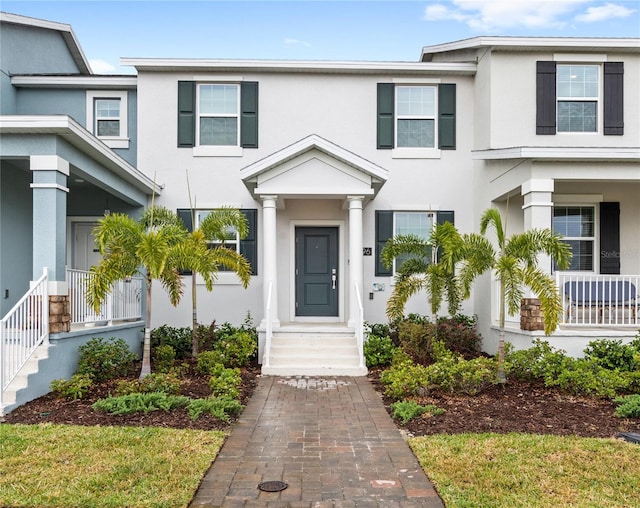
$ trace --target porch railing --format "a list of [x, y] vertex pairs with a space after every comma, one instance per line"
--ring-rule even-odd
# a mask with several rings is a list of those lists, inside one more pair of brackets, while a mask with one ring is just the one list
[[356, 336], [359, 354], [359, 367], [361, 368], [365, 367], [364, 350], [364, 313], [363, 304], [359, 288], [357, 283], [355, 283], [354, 286], [356, 298], [358, 306], [358, 320], [356, 324], [356, 328], [355, 333]]
[[45, 268], [41, 277], [34, 283], [30, 289], [0, 321], [0, 412], [2, 407], [4, 393], [6, 389], [35, 351], [38, 346], [48, 341], [49, 321], [48, 272]]
[[100, 312], [96, 313], [86, 302], [87, 289], [91, 280], [92, 274], [87, 271], [72, 269], [67, 269], [67, 281], [69, 289], [71, 324], [82, 324], [89, 325], [101, 322], [110, 323], [114, 321], [142, 319], [142, 301], [143, 281], [142, 277], [133, 277], [118, 281], [113, 284], [109, 296], [100, 308]]
[[563, 316], [561, 324], [575, 326], [604, 326], [608, 327], [627, 326], [640, 326], [640, 302], [638, 294], [640, 287], [640, 275], [610, 275], [580, 274], [564, 272], [556, 272], [557, 287], [563, 299]]

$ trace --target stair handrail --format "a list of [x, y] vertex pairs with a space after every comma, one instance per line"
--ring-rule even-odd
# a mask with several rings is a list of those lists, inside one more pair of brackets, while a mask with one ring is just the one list
[[[32, 355], [38, 346], [49, 341], [49, 306], [48, 283], [48, 270], [45, 266], [42, 276], [36, 281], [32, 283], [30, 288], [25, 294], [0, 321], [0, 412], [3, 404], [3, 395], [9, 385]], [[21, 347], [14, 347], [18, 342]]]
[[354, 286], [358, 308], [358, 320], [356, 324], [355, 332], [357, 340], [359, 355], [359, 368], [365, 368], [364, 349], [364, 313], [363, 304], [358, 283], [356, 282]]
[[270, 280], [268, 285], [267, 300], [265, 311], [265, 322], [266, 326], [265, 341], [265, 348], [263, 356], [263, 367], [269, 367], [270, 351], [273, 332], [273, 326], [271, 314], [271, 305], [272, 293], [273, 281]]

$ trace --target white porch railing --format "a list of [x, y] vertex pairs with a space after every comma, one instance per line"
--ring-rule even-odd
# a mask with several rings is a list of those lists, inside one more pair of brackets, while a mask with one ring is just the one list
[[640, 326], [640, 301], [638, 295], [640, 288], [640, 275], [603, 275], [556, 272], [557, 287], [563, 299], [563, 316], [561, 325], [614, 327], [621, 326]]
[[363, 304], [359, 288], [357, 283], [355, 283], [354, 286], [356, 298], [358, 305], [358, 320], [356, 324], [355, 334], [356, 336], [359, 354], [359, 368], [365, 368], [364, 349], [363, 350], [364, 343], [364, 313]]
[[2, 408], [3, 400], [3, 395], [6, 389], [35, 351], [38, 346], [48, 341], [49, 323], [48, 272], [45, 267], [43, 274], [0, 322], [0, 408]]
[[263, 357], [263, 367], [269, 367], [270, 361], [270, 352], [273, 333], [273, 325], [271, 315], [271, 303], [273, 282], [269, 280], [267, 302], [265, 310], [265, 320], [266, 328], [265, 345]]
[[83, 324], [88, 325], [103, 321], [110, 323], [117, 320], [133, 320], [142, 318], [142, 300], [143, 280], [140, 276], [118, 281], [113, 285], [109, 296], [100, 308], [100, 312], [96, 314], [94, 310], [86, 303], [86, 295], [91, 276], [90, 272], [72, 269], [67, 269], [67, 279], [69, 290], [71, 324]]

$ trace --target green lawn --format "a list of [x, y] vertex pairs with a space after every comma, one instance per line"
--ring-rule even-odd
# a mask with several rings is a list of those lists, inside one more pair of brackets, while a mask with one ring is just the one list
[[437, 435], [410, 439], [410, 445], [448, 508], [565, 508], [627, 508], [640, 507], [640, 446], [619, 440], [522, 434], [464, 434], [460, 435]]
[[0, 506], [73, 508], [80, 507], [158, 507], [179, 508], [188, 504], [202, 478], [223, 444], [224, 434], [217, 431], [201, 431], [138, 427], [93, 427], [50, 425], [4, 425], [0, 426]]

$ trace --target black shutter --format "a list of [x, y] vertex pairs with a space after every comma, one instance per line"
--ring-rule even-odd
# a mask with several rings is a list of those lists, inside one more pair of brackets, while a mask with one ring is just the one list
[[257, 241], [257, 209], [242, 209], [239, 211], [244, 214], [247, 219], [248, 225], [248, 233], [246, 237], [240, 241], [240, 254], [244, 256], [249, 262], [251, 266], [251, 275], [257, 275], [258, 260]]
[[394, 145], [394, 84], [390, 83], [378, 83], [377, 88], [377, 149], [392, 149]]
[[443, 150], [455, 150], [456, 146], [456, 84], [441, 84], [438, 88], [438, 140], [439, 148]]
[[552, 61], [537, 61], [537, 68], [536, 91], [536, 134], [541, 135], [556, 135], [556, 63]]
[[193, 147], [195, 144], [195, 99], [196, 83], [192, 81], [178, 81], [178, 138], [177, 143], [178, 147]]
[[[193, 214], [191, 209], [177, 209], [177, 215], [182, 221], [185, 227], [189, 232], [193, 231]], [[190, 270], [180, 270], [179, 274], [184, 276], [193, 274]]]
[[622, 62], [604, 62], [604, 95], [603, 99], [604, 119], [604, 135], [623, 135], [624, 131], [623, 90], [624, 66]]
[[378, 276], [392, 276], [392, 268], [386, 268], [381, 260], [381, 251], [387, 241], [393, 237], [393, 211], [385, 211], [379, 210], [375, 212], [375, 254], [376, 258], [375, 275]]
[[620, 210], [618, 202], [600, 202], [600, 274], [620, 274], [620, 233], [619, 220]]
[[241, 82], [241, 113], [240, 132], [241, 134], [240, 143], [243, 148], [258, 148], [258, 82]]
[[[444, 224], [446, 222], [450, 222], [454, 226], [454, 215], [455, 215], [454, 211], [438, 211], [437, 214], [436, 221], [438, 225]], [[437, 259], [439, 262], [441, 255], [441, 248], [438, 248]]]

